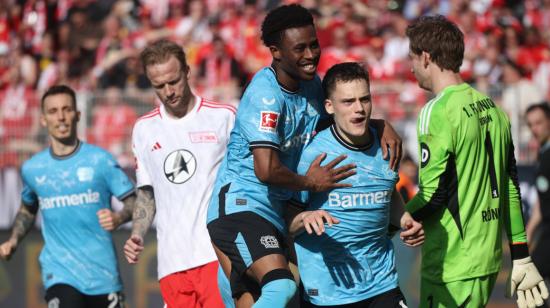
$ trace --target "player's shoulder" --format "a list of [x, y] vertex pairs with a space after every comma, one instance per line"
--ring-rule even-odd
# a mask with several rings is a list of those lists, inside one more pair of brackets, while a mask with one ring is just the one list
[[31, 169], [37, 167], [35, 166], [46, 164], [51, 157], [50, 150], [49, 146], [48, 148], [44, 149], [37, 153], [32, 156], [24, 162], [23, 163], [21, 167], [21, 171], [24, 173], [29, 171]]
[[135, 126], [139, 126], [146, 125], [145, 123], [146, 123], [163, 118], [162, 117], [159, 105], [153, 109], [139, 117], [136, 121]]
[[331, 126], [319, 132], [315, 135], [311, 141], [305, 148], [302, 155], [314, 155], [322, 153], [327, 151], [327, 149], [334, 148], [334, 144], [336, 141], [333, 135], [331, 130], [333, 126]]
[[228, 104], [221, 103], [217, 102], [201, 97], [199, 103], [199, 105], [197, 109], [197, 113], [201, 114], [202, 113], [207, 113], [210, 115], [222, 117], [226, 117], [232, 118], [236, 114], [237, 110], [235, 106]]
[[250, 82], [247, 86], [244, 93], [242, 102], [246, 102], [248, 98], [249, 99], [259, 97], [265, 97], [266, 100], [270, 100], [274, 98], [278, 98], [282, 97], [282, 92], [280, 85], [278, 84], [274, 70], [270, 67], [265, 67], [260, 70], [255, 74]]

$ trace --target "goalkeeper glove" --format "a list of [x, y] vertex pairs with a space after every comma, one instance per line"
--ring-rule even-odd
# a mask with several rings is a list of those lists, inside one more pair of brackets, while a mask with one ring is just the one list
[[523, 308], [540, 306], [544, 304], [544, 300], [548, 298], [549, 294], [543, 279], [529, 256], [521, 259], [513, 260], [512, 269], [507, 282], [506, 295], [507, 297], [512, 298], [515, 292], [517, 291], [517, 303], [519, 308]]

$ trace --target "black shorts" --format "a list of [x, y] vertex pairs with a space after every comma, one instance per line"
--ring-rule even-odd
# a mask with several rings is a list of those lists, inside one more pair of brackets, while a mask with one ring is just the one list
[[45, 299], [49, 308], [124, 308], [124, 297], [122, 292], [114, 292], [106, 294], [96, 295], [87, 295], [80, 292], [75, 288], [66, 284], [55, 284], [46, 290]]
[[300, 306], [302, 308], [325, 308], [329, 307], [340, 308], [407, 308], [406, 300], [399, 287], [393, 289], [364, 300], [350, 304], [329, 306], [319, 306], [315, 305], [303, 300]]
[[252, 212], [240, 212], [221, 217], [209, 223], [207, 227], [212, 241], [216, 247], [229, 257], [231, 261], [231, 270], [230, 281], [233, 297], [237, 298], [244, 292], [248, 291], [254, 294], [259, 294], [260, 289], [258, 282], [254, 281], [246, 275], [247, 269], [257, 260], [267, 255], [274, 254], [280, 254], [286, 256], [283, 236], [273, 224], [257, 214]]

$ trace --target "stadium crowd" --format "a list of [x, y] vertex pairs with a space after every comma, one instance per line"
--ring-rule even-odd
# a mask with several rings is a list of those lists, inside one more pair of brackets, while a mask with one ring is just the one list
[[347, 1], [310, 0], [294, 1], [260, 0], [81, 0], [7, 0], [0, 3], [0, 166], [3, 184], [13, 182], [12, 167], [18, 168], [23, 161], [43, 146], [46, 141], [38, 126], [38, 99], [45, 89], [55, 84], [67, 84], [86, 97], [84, 110], [86, 139], [107, 149], [115, 155], [123, 166], [131, 168], [132, 161], [129, 138], [131, 127], [138, 115], [150, 110], [155, 100], [149, 83], [138, 60], [138, 54], [148, 43], [165, 37], [184, 46], [191, 69], [190, 83], [201, 96], [237, 106], [243, 90], [253, 73], [270, 62], [269, 50], [261, 44], [259, 26], [267, 11], [282, 3], [297, 2], [310, 9], [316, 19], [317, 32], [323, 51], [318, 71], [321, 77], [332, 64], [344, 61], [355, 61], [367, 64], [372, 80], [372, 90], [377, 107], [375, 116], [390, 120], [402, 134], [406, 151], [416, 160], [415, 124], [416, 114], [430, 95], [417, 87], [410, 69], [405, 29], [409, 21], [426, 14], [441, 13], [458, 24], [465, 35], [466, 52], [461, 74], [464, 79], [495, 99], [511, 116], [517, 156], [520, 163], [535, 162], [538, 143], [531, 139], [523, 116], [529, 104], [550, 100], [550, 30], [550, 0], [511, 1], [501, 0], [405, 0], [401, 1], [379, 0]]

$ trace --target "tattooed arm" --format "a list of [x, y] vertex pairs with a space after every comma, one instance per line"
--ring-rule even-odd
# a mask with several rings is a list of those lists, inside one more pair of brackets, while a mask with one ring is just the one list
[[14, 224], [10, 238], [5, 242], [0, 245], [0, 256], [2, 259], [9, 260], [16, 249], [20, 240], [25, 236], [32, 227], [34, 223], [38, 209], [38, 206], [29, 207], [21, 203], [21, 206], [15, 218]]
[[153, 189], [151, 186], [146, 186], [142, 187], [139, 187], [137, 191], [137, 198], [135, 202], [135, 208], [133, 214], [132, 236], [126, 241], [124, 248], [125, 257], [130, 264], [134, 264], [137, 263], [139, 255], [143, 249], [143, 238], [151, 225], [156, 212], [156, 208]]

